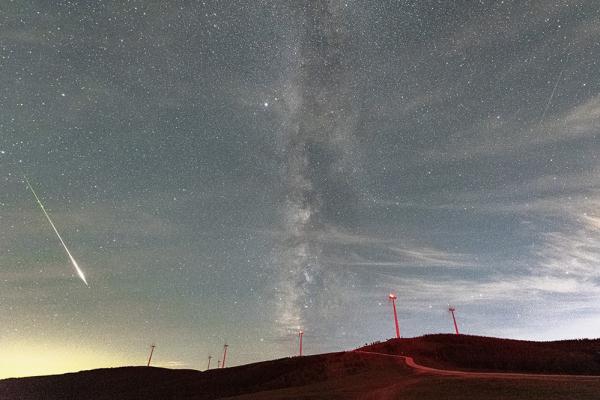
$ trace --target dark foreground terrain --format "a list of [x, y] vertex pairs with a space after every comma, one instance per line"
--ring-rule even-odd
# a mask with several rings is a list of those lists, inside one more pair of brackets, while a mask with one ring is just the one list
[[600, 339], [569, 340], [549, 342], [537, 342], [464, 335], [437, 334], [398, 340], [394, 339], [364, 347], [359, 350], [391, 354], [412, 356], [419, 364], [444, 369], [454, 369], [480, 371], [528, 372], [536, 373], [600, 375]]
[[[124, 399], [267, 399], [487, 399], [559, 399], [600, 400], [600, 377], [584, 377], [572, 375], [600, 375], [600, 340], [550, 342], [546, 343], [517, 341], [469, 336], [441, 335], [430, 335], [419, 338], [394, 340], [365, 347], [358, 351], [289, 358], [206, 372], [139, 367], [103, 369], [51, 376], [0, 380], [0, 400], [59, 399]], [[456, 371], [448, 373], [425, 368], [418, 365], [408, 366], [402, 355], [411, 355], [416, 363], [425, 366]], [[458, 371], [497, 371], [488, 374]], [[518, 372], [523, 374], [502, 375], [503, 371]]]

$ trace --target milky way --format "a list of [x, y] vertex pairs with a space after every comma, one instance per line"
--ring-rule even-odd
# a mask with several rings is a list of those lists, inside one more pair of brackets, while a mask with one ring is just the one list
[[[355, 152], [353, 141], [356, 106], [351, 102], [352, 76], [349, 70], [349, 61], [345, 55], [345, 48], [350, 46], [347, 28], [343, 23], [340, 8], [345, 3], [310, 1], [298, 7], [302, 20], [298, 42], [298, 56], [289, 85], [294, 89], [284, 100], [286, 104], [283, 147], [281, 151], [284, 159], [284, 177], [287, 190], [283, 214], [284, 237], [279, 256], [275, 261], [281, 263], [281, 316], [280, 321], [285, 329], [297, 329], [304, 326], [306, 314], [320, 317], [326, 307], [324, 287], [327, 279], [326, 261], [321, 258], [322, 248], [314, 233], [324, 230], [329, 213], [346, 212], [343, 202], [352, 201], [341, 196], [353, 195], [352, 188], [344, 182], [352, 178], [354, 161], [349, 160]], [[324, 195], [334, 192], [339, 193], [340, 198], [334, 199]]]

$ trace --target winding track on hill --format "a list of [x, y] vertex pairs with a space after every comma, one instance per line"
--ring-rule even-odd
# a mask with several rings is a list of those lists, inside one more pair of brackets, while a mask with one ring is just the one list
[[413, 369], [418, 373], [422, 373], [445, 376], [453, 376], [471, 378], [484, 378], [507, 379], [550, 380], [587, 380], [600, 381], [600, 375], [580, 375], [558, 374], [513, 373], [493, 372], [475, 372], [452, 370], [446, 370], [427, 367], [416, 363], [412, 357], [357, 350], [353, 350], [357, 353], [375, 355], [401, 359], [409, 367]]

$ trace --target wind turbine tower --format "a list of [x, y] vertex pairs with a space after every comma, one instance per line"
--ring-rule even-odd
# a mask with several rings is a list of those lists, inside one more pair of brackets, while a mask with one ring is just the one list
[[153, 344], [151, 346], [151, 350], [147, 364], [148, 368], [150, 366], [154, 350], [156, 346], [157, 345]]
[[452, 316], [455, 330], [456, 335], [459, 335], [459, 332], [455, 316], [454, 311], [455, 313], [455, 309], [456, 311], [455, 307], [450, 306], [449, 309], [448, 309]]
[[210, 365], [212, 357], [210, 354], [208, 357], [208, 363], [207, 370], [210, 370]]
[[304, 334], [303, 330], [300, 330], [298, 334], [299, 338], [299, 356], [302, 356], [303, 352], [303, 334]]
[[224, 344], [224, 350], [223, 359], [221, 364], [221, 368], [225, 368], [225, 364], [226, 360], [228, 346], [229, 346], [228, 344]]
[[395, 326], [396, 334], [396, 338], [400, 338], [400, 332], [397, 314], [396, 305], [396, 301], [397, 297], [394, 293], [390, 293], [388, 297], [388, 299], [392, 302], [394, 315]]

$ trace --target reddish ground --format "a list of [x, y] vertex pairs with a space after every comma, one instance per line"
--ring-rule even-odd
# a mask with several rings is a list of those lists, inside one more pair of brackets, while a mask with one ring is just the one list
[[483, 371], [526, 372], [540, 373], [600, 375], [600, 339], [591, 340], [587, 339], [546, 342], [537, 342], [464, 335], [438, 334], [406, 339], [392, 339], [385, 342], [365, 346], [360, 350], [399, 355], [408, 355], [414, 358], [417, 363], [438, 368]]
[[0, 400], [85, 399], [93, 400], [116, 399], [128, 400], [139, 399], [254, 399], [454, 399], [559, 399], [596, 400], [600, 398], [600, 378], [580, 378], [567, 376], [509, 375], [497, 373], [487, 375], [456, 372], [444, 375], [432, 370], [406, 365], [404, 357], [398, 356], [410, 352], [417, 363], [449, 370], [481, 368], [490, 371], [523, 371], [594, 374], [598, 369], [599, 341], [571, 341], [544, 343], [516, 341], [468, 336], [432, 335], [419, 338], [394, 340], [366, 347], [361, 350], [388, 354], [369, 354], [358, 351], [289, 358], [206, 372], [139, 367], [103, 369], [62, 375], [0, 380]]

